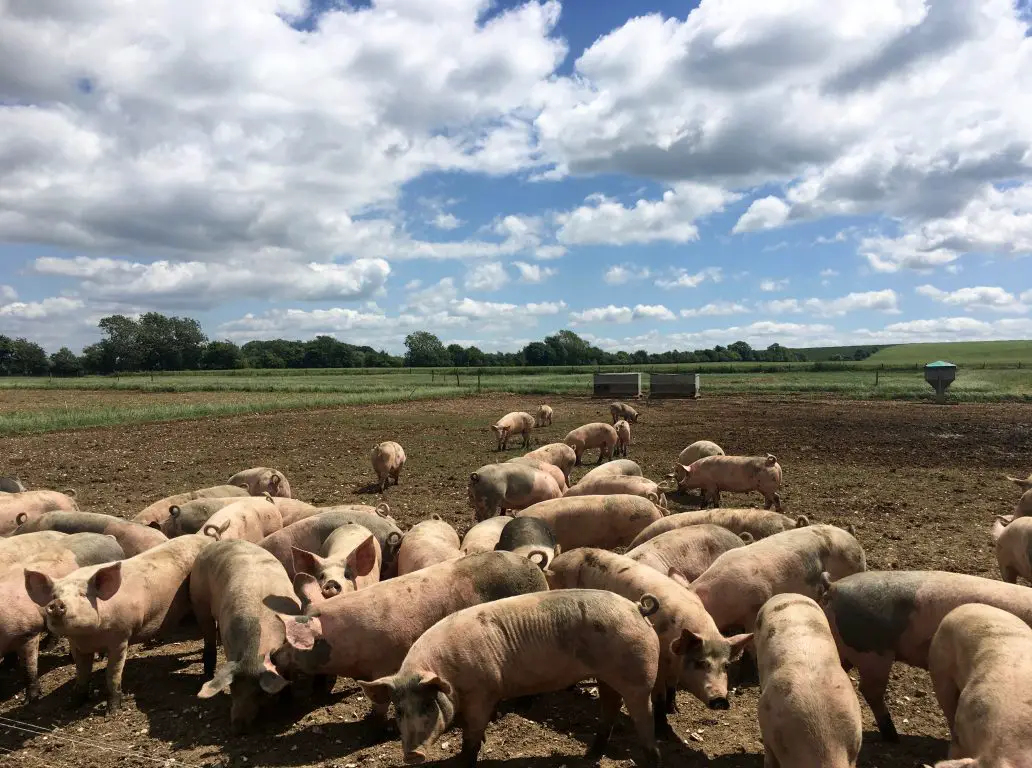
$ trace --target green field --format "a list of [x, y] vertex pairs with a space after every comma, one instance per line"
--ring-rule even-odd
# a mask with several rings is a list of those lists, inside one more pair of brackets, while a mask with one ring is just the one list
[[927, 363], [942, 359], [960, 366], [1014, 366], [1020, 363], [1026, 367], [1032, 367], [1032, 341], [1026, 340], [1009, 341], [963, 342], [945, 343], [911, 344], [888, 347], [877, 352], [867, 360], [872, 363], [891, 365], [907, 364], [916, 362]]

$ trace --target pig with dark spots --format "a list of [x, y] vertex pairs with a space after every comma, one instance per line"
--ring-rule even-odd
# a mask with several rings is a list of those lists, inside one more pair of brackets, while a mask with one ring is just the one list
[[629, 424], [626, 420], [621, 419], [616, 422], [614, 426], [617, 432], [618, 440], [615, 449], [615, 455], [626, 457], [628, 453], [628, 449], [631, 442], [631, 430]]
[[551, 476], [558, 486], [561, 493], [565, 493], [568, 488], [568, 485], [566, 477], [561, 469], [549, 463], [525, 456], [511, 458], [506, 463], [524, 464]]
[[244, 539], [253, 543], [258, 543], [267, 536], [283, 528], [282, 517], [277, 507], [267, 498], [250, 497], [252, 498], [242, 499], [224, 507], [211, 516], [202, 528], [202, 534], [213, 538], [218, 541], [233, 539]]
[[260, 496], [267, 494], [274, 497], [291, 498], [292, 494], [290, 484], [285, 475], [278, 470], [266, 467], [255, 467], [235, 473], [228, 481], [230, 485], [246, 487], [248, 492], [251, 496]]
[[969, 604], [953, 609], [943, 619], [933, 637], [929, 651], [929, 669], [937, 698], [951, 732], [950, 761], [937, 763], [937, 768], [983, 767], [1026, 768], [1032, 765], [1032, 646], [1032, 629], [1023, 621], [1010, 613], [989, 605]]
[[157, 527], [169, 538], [190, 534], [199, 533], [210, 517], [223, 508], [242, 499], [238, 497], [220, 497], [214, 498], [198, 499], [184, 503], [171, 505], [169, 509], [169, 517], [160, 524], [150, 523], [151, 527]]
[[532, 557], [537, 553], [541, 554], [538, 565], [544, 569], [555, 555], [560, 554], [561, 548], [557, 545], [553, 532], [546, 522], [534, 517], [518, 517], [511, 520], [502, 530], [495, 550], [512, 552], [525, 557]]
[[754, 639], [760, 680], [758, 717], [765, 753], [764, 768], [855, 768], [862, 742], [862, 717], [859, 703], [851, 681], [841, 665], [827, 619], [816, 602], [802, 595], [782, 594], [768, 600], [758, 614]]
[[673, 709], [675, 687], [683, 687], [711, 709], [729, 709], [727, 670], [730, 663], [739, 657], [752, 637], [747, 634], [724, 638], [698, 597], [661, 573], [621, 555], [595, 548], [581, 548], [566, 552], [555, 558], [545, 573], [550, 589], [600, 589], [614, 592], [630, 600], [637, 600], [647, 593], [656, 597], [660, 609], [651, 619], [660, 642], [659, 667], [653, 697], [657, 736], [680, 740], [667, 721], [667, 712]]
[[397, 554], [403, 539], [401, 532], [393, 520], [378, 513], [374, 508], [363, 505], [353, 505], [353, 507], [339, 507], [323, 511], [285, 527], [261, 540], [258, 545], [273, 554], [286, 570], [291, 579], [295, 576], [293, 554], [295, 548], [312, 552], [320, 552], [326, 540], [336, 529], [349, 524], [357, 524], [371, 532], [379, 544], [381, 561], [380, 580], [384, 577], [392, 563], [396, 562]]
[[20, 493], [28, 490], [28, 489], [17, 476], [10, 475], [0, 477], [0, 493]]
[[[204, 643], [203, 659], [206, 682], [197, 694], [201, 698], [210, 698], [223, 691], [231, 695], [231, 725], [234, 732], [239, 733], [249, 728], [258, 715], [262, 702], [262, 693], [277, 694], [288, 684], [271, 663], [270, 654], [281, 646], [285, 639], [283, 623], [278, 618], [279, 614], [292, 614], [300, 611], [291, 580], [280, 564], [269, 552], [246, 540], [227, 540], [213, 543], [196, 557], [189, 581], [189, 592], [192, 609], [199, 622]], [[216, 668], [216, 639], [221, 639], [226, 661]]]
[[564, 494], [564, 498], [594, 495], [612, 495], [616, 494], [641, 496], [662, 507], [666, 507], [666, 500], [665, 495], [661, 493], [658, 484], [646, 478], [632, 475], [604, 474], [583, 479]]
[[497, 451], [506, 451], [509, 438], [518, 435], [522, 435], [522, 447], [527, 448], [530, 444], [530, 434], [535, 425], [535, 419], [531, 414], [524, 412], [511, 412], [502, 417], [499, 421], [490, 426], [497, 439]]
[[996, 556], [1003, 581], [1016, 584], [1019, 576], [1032, 583], [1032, 517], [1021, 517], [1010, 521], [1002, 516], [997, 516], [992, 529], [992, 536], [994, 543]]
[[[44, 618], [37, 605], [26, 592], [26, 571], [43, 574], [52, 579], [59, 578], [85, 566], [112, 562], [124, 558], [123, 550], [111, 536], [92, 533], [81, 533], [50, 540], [47, 547], [35, 549], [29, 556], [0, 571], [0, 595], [4, 596], [0, 604], [0, 656], [16, 651], [21, 662], [26, 685], [26, 699], [32, 700], [41, 696], [38, 681], [38, 656], [40, 635], [46, 628]], [[38, 533], [16, 538], [40, 537], [46, 534]], [[38, 543], [45, 541], [37, 538]]]
[[159, 528], [168, 517], [170, 508], [174, 505], [180, 506], [195, 500], [212, 498], [245, 497], [249, 495], [247, 488], [237, 485], [222, 485], [176, 494], [162, 499], [152, 503], [132, 518], [132, 521], [146, 525], [158, 524]]
[[602, 712], [599, 728], [586, 757], [596, 762], [603, 756], [623, 701], [645, 751], [644, 765], [656, 768], [660, 759], [655, 737], [650, 696], [657, 676], [658, 639], [646, 617], [656, 609], [656, 599], [647, 594], [637, 603], [603, 590], [580, 589], [511, 597], [459, 611], [434, 625], [413, 644], [397, 673], [369, 682], [358, 681], [369, 699], [382, 707], [393, 702], [406, 764], [424, 763], [428, 750], [454, 722], [461, 723], [463, 736], [459, 765], [473, 767], [498, 703], [507, 699], [560, 690], [590, 677], [597, 681]]
[[379, 581], [381, 566], [381, 550], [376, 538], [365, 528], [355, 523], [349, 523], [335, 529], [324, 541], [318, 553], [296, 548], [292, 549], [294, 573], [307, 573], [316, 578], [324, 597], [330, 597], [364, 588]]
[[554, 410], [549, 406], [545, 404], [539, 406], [535, 420], [535, 427], [552, 426]]
[[469, 476], [468, 495], [477, 522], [506, 511], [523, 509], [542, 501], [559, 498], [563, 495], [557, 483], [549, 474], [526, 464], [508, 463], [485, 465]]
[[[350, 593], [324, 600], [314, 580], [302, 574], [295, 578], [295, 588], [305, 607], [305, 615], [281, 615], [286, 633], [286, 643], [271, 656], [276, 668], [290, 676], [291, 672], [344, 676], [362, 680], [372, 680], [396, 672], [409, 649], [419, 636], [441, 619], [466, 607], [519, 594], [547, 591], [548, 587], [541, 570], [528, 560], [507, 552], [490, 552], [448, 561]], [[375, 712], [381, 717], [386, 715], [386, 706], [377, 706]]]
[[672, 530], [650, 539], [625, 553], [628, 558], [654, 569], [665, 575], [673, 571], [689, 582], [693, 581], [709, 568], [716, 559], [725, 552], [745, 545], [743, 538], [722, 527], [710, 524], [702, 524]]
[[550, 443], [525, 454], [523, 458], [530, 458], [556, 466], [563, 472], [567, 487], [570, 483], [570, 474], [577, 461], [577, 456], [574, 449], [564, 443]]
[[378, 444], [372, 449], [371, 460], [374, 471], [377, 477], [378, 485], [381, 493], [385, 491], [392, 480], [396, 486], [400, 481], [400, 474], [406, 461], [406, 455], [402, 446], [394, 441], [385, 441]]
[[860, 691], [871, 708], [883, 738], [889, 741], [898, 741], [898, 735], [885, 701], [885, 693], [893, 663], [897, 661], [919, 668], [927, 669], [929, 645], [943, 618], [954, 608], [971, 603], [984, 603], [1009, 612], [1032, 626], [1032, 590], [1026, 587], [980, 577], [939, 571], [867, 571], [826, 584], [821, 600], [845, 667], [858, 669]]
[[809, 525], [809, 520], [803, 516], [793, 518], [771, 511], [748, 508], [716, 508], [669, 515], [651, 524], [636, 537], [630, 546], [636, 547], [653, 538], [666, 532], [695, 525], [719, 525], [738, 535], [748, 534], [754, 540], [764, 538], [785, 531]]
[[618, 436], [615, 429], [611, 425], [600, 422], [596, 422], [581, 426], [569, 432], [564, 439], [564, 443], [572, 448], [575, 454], [575, 464], [580, 466], [582, 457], [585, 451], [598, 448], [599, 452], [598, 463], [600, 464], [606, 459], [610, 458], [618, 440]]
[[707, 502], [719, 507], [721, 491], [744, 493], [756, 491], [763, 495], [766, 509], [773, 507], [780, 513], [782, 506], [779, 492], [782, 482], [782, 469], [775, 456], [768, 454], [763, 457], [732, 456], [720, 455], [704, 457], [687, 466], [679, 465], [684, 474], [677, 486], [682, 490], [693, 488], [701, 489]]
[[624, 420], [630, 423], [635, 423], [639, 420], [639, 415], [638, 411], [626, 403], [618, 402], [614, 402], [610, 404], [609, 409], [614, 426], [620, 420]]
[[0, 495], [0, 536], [12, 535], [20, 526], [37, 519], [48, 512], [55, 511], [78, 511], [78, 506], [73, 496], [66, 493], [44, 490]]
[[741, 548], [732, 549], [719, 556], [708, 569], [690, 584], [691, 591], [699, 597], [722, 632], [737, 627], [751, 632], [760, 608], [772, 597], [778, 594], [791, 592], [817, 599], [823, 587], [822, 572], [828, 572], [832, 581], [866, 570], [866, 561], [864, 552], [858, 541], [847, 531], [830, 525], [816, 525], [776, 534]]
[[466, 555], [494, 551], [503, 530], [508, 523], [514, 519], [510, 516], [500, 515], [475, 524], [469, 529], [463, 538], [460, 547], [461, 552]]
[[53, 634], [67, 638], [76, 667], [73, 706], [86, 702], [95, 653], [107, 652], [107, 702], [109, 714], [120, 707], [122, 673], [130, 644], [159, 637], [177, 625], [189, 612], [188, 576], [198, 554], [213, 541], [209, 536], [189, 535], [171, 540], [134, 557], [107, 565], [80, 568], [61, 578], [53, 579], [45, 573], [25, 570], [25, 586], [30, 599], [43, 608], [47, 627]]
[[40, 531], [42, 532], [29, 533], [0, 539], [0, 570], [15, 565], [40, 553], [54, 548], [62, 540], [69, 535], [59, 531]]
[[116, 539], [127, 557], [132, 557], [159, 545], [169, 540], [162, 532], [149, 526], [125, 520], [109, 515], [85, 512], [68, 512], [60, 511], [46, 513], [39, 517], [22, 525], [16, 530], [15, 535], [51, 530], [63, 532], [69, 534], [89, 532], [111, 535]]
[[544, 521], [554, 533], [557, 544], [566, 552], [579, 547], [594, 547], [609, 549], [627, 546], [642, 530], [663, 517], [663, 510], [651, 501], [640, 496], [623, 494], [619, 495], [598, 495], [570, 497], [541, 502], [519, 512], [516, 517], [534, 517]]
[[398, 554], [398, 576], [404, 575], [436, 564], [461, 557], [459, 536], [453, 527], [437, 515], [433, 515], [431, 519], [418, 523], [406, 532]]
[[617, 475], [642, 477], [643, 473], [640, 467], [636, 462], [626, 459], [617, 459], [595, 467], [586, 473], [581, 479], [579, 484], [599, 477]]

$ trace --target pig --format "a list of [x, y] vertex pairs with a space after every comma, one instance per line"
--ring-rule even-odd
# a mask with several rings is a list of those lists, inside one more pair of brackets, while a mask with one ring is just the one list
[[541, 501], [560, 498], [562, 494], [555, 480], [547, 473], [525, 464], [507, 463], [486, 465], [470, 475], [468, 495], [477, 522], [495, 515], [500, 511], [523, 509]]
[[614, 402], [610, 404], [609, 408], [612, 419], [614, 425], [621, 419], [625, 420], [630, 423], [637, 423], [639, 416], [638, 412], [634, 408], [627, 404], [620, 402]]
[[1032, 490], [1032, 473], [1028, 477], [1023, 479], [1007, 475], [1006, 479], [1018, 486], [1023, 493]]
[[246, 487], [248, 492], [252, 496], [261, 496], [265, 494], [275, 497], [292, 498], [291, 488], [288, 480], [284, 474], [278, 470], [266, 467], [255, 467], [237, 472], [227, 482], [232, 485]]
[[[4, 476], [0, 477], [0, 493], [20, 493], [28, 490], [19, 477], [11, 475], [12, 476]], [[549, 408], [549, 413], [552, 411]]]
[[501, 515], [485, 520], [474, 525], [467, 531], [461, 542], [460, 551], [465, 555], [494, 551], [504, 527], [515, 518], [505, 515]]
[[462, 556], [460, 549], [461, 544], [457, 533], [451, 525], [435, 514], [430, 519], [418, 523], [406, 532], [398, 554], [398, 575], [401, 576], [447, 560], [455, 559]]
[[689, 445], [680, 453], [674, 467], [674, 474], [667, 476], [674, 478], [679, 486], [685, 480], [685, 472], [682, 467], [689, 466], [698, 459], [709, 456], [724, 455], [723, 449], [713, 441], [701, 440]]
[[609, 549], [627, 546], [646, 526], [663, 517], [663, 511], [651, 501], [640, 496], [616, 494], [569, 497], [537, 503], [519, 512], [516, 517], [534, 517], [545, 521], [553, 532], [557, 543], [564, 552], [580, 547], [594, 547]]
[[323, 596], [327, 598], [364, 588], [379, 581], [381, 568], [381, 550], [378, 542], [369, 530], [355, 523], [347, 523], [332, 531], [325, 539], [318, 554], [293, 546], [292, 551], [294, 568], [291, 578], [298, 573], [306, 573], [314, 576], [320, 587]]
[[[322, 598], [314, 579], [303, 574], [295, 577], [295, 586], [305, 610], [304, 615], [281, 615], [287, 642], [271, 655], [275, 667], [289, 678], [292, 673], [345, 676], [360, 680], [373, 680], [396, 672], [416, 639], [441, 619], [465, 607], [520, 594], [546, 591], [548, 587], [542, 571], [527, 559], [508, 552], [489, 552], [443, 562], [409, 574], [375, 584], [365, 589], [327, 599]], [[381, 718], [387, 714], [387, 706], [374, 702], [374, 714]]]
[[[204, 700], [223, 692], [231, 695], [231, 728], [235, 734], [248, 729], [257, 717], [261, 704], [261, 691], [276, 695], [288, 684], [271, 663], [270, 654], [281, 646], [285, 639], [283, 623], [277, 618], [281, 614], [296, 614], [300, 609], [290, 578], [275, 557], [254, 543], [244, 540], [224, 540], [213, 543], [197, 555], [189, 578], [189, 592], [191, 608], [199, 623], [204, 643], [202, 656], [206, 681], [197, 695]], [[220, 638], [227, 660], [216, 668], [216, 638]]]
[[580, 483], [602, 476], [613, 475], [633, 476], [642, 477], [643, 473], [640, 467], [636, 462], [626, 459], [616, 459], [595, 467], [589, 471], [581, 478]]
[[708, 569], [689, 585], [690, 590], [698, 596], [722, 631], [740, 628], [751, 632], [758, 613], [765, 602], [778, 593], [792, 592], [816, 599], [823, 593], [821, 574], [827, 571], [833, 581], [866, 570], [865, 554], [859, 543], [849, 532], [831, 525], [815, 525], [784, 532], [762, 539], [746, 547], [732, 549], [719, 556]]
[[631, 442], [631, 431], [628, 422], [623, 419], [619, 419], [614, 426], [617, 433], [618, 440], [615, 449], [615, 454], [626, 457], [628, 452], [628, 447]]
[[551, 426], [553, 421], [553, 409], [549, 406], [544, 404], [538, 407], [537, 415], [535, 422], [535, 427]]
[[273, 497], [268, 498], [277, 508], [280, 512], [284, 527], [315, 514], [322, 510], [311, 504], [293, 498]]
[[75, 512], [55, 511], [45, 513], [34, 520], [24, 523], [16, 529], [15, 535], [22, 535], [39, 531], [52, 530], [70, 534], [87, 532], [111, 535], [117, 540], [127, 557], [132, 557], [159, 545], [167, 541], [167, 537], [159, 531], [148, 526], [118, 518], [111, 515], [85, 512]]
[[151, 522], [149, 526], [157, 528], [169, 538], [200, 532], [206, 522], [216, 512], [229, 505], [242, 499], [238, 496], [230, 497], [208, 498], [197, 499], [181, 504], [174, 504], [169, 506], [169, 517], [161, 523]]
[[1032, 626], [1032, 590], [1026, 587], [975, 576], [938, 571], [869, 571], [848, 576], [832, 583], [829, 577], [822, 577], [824, 592], [819, 602], [824, 606], [844, 667], [858, 669], [860, 691], [873, 713], [883, 739], [891, 742], [898, 741], [898, 735], [884, 698], [893, 663], [897, 661], [919, 668], [927, 668], [929, 645], [943, 618], [956, 607], [970, 603], [984, 603], [1011, 613]]
[[689, 582], [694, 581], [723, 553], [743, 546], [753, 539], [747, 534], [746, 540], [723, 527], [710, 524], [701, 524], [672, 530], [650, 539], [625, 553], [631, 560], [655, 569], [665, 575], [674, 572]]
[[371, 458], [372, 464], [377, 477], [380, 493], [385, 492], [392, 479], [395, 485], [399, 484], [399, 477], [406, 460], [406, 456], [403, 448], [399, 443], [392, 441], [384, 441], [375, 446], [372, 451]]
[[618, 440], [618, 436], [615, 429], [607, 423], [595, 422], [573, 429], [564, 439], [564, 443], [573, 448], [575, 455], [575, 465], [580, 465], [583, 453], [587, 450], [599, 448], [599, 457], [597, 463], [601, 464], [606, 459], [611, 458], [612, 452]]
[[535, 425], [535, 419], [531, 414], [524, 412], [511, 412], [504, 416], [490, 427], [495, 434], [497, 441], [497, 451], [507, 450], [507, 444], [510, 437], [518, 434], [522, 435], [522, 447], [527, 448], [530, 444], [530, 434]]
[[519, 555], [533, 559], [542, 568], [546, 568], [548, 564], [561, 550], [549, 525], [543, 520], [533, 517], [518, 517], [509, 521], [502, 530], [495, 551], [509, 551]]
[[950, 761], [937, 763], [937, 768], [952, 768], [986, 766], [1027, 766], [1030, 762], [1032, 739], [1032, 700], [1028, 697], [1032, 686], [1032, 629], [1018, 617], [990, 605], [968, 604], [952, 609], [942, 620], [932, 639], [928, 655], [928, 664], [936, 696], [951, 732]]
[[111, 562], [124, 558], [124, 553], [113, 537], [94, 533], [81, 533], [72, 535], [58, 534], [59, 538], [52, 538], [56, 532], [43, 532], [15, 538], [29, 540], [40, 546], [19, 562], [0, 571], [0, 594], [4, 595], [0, 607], [0, 656], [16, 651], [20, 658], [26, 685], [26, 700], [34, 700], [40, 697], [38, 678], [38, 656], [40, 635], [46, 628], [43, 615], [25, 590], [25, 571], [44, 573], [51, 578], [59, 578], [85, 566]]
[[565, 493], [568, 488], [568, 485], [566, 477], [560, 468], [548, 463], [535, 459], [523, 456], [510, 459], [505, 463], [511, 463], [522, 464], [530, 466], [551, 476], [558, 486], [561, 493]]
[[720, 491], [743, 492], [758, 491], [764, 496], [766, 510], [773, 506], [780, 513], [782, 506], [779, 491], [782, 481], [782, 470], [775, 456], [768, 454], [764, 457], [724, 456], [720, 455], [701, 458], [688, 466], [679, 465], [685, 474], [684, 479], [678, 486], [681, 490], [688, 488], [701, 488], [704, 496], [711, 505], [720, 506]]
[[1024, 492], [1017, 502], [1013, 516], [1015, 518], [1032, 516], [1032, 490]]
[[749, 508], [742, 509], [726, 508], [716, 508], [669, 515], [648, 526], [631, 542], [630, 547], [636, 547], [661, 534], [684, 527], [703, 524], [713, 524], [718, 525], [740, 535], [749, 534], [753, 540], [764, 538], [788, 530], [809, 525], [809, 519], [802, 515], [794, 519], [776, 512]]
[[375, 509], [364, 505], [353, 505], [329, 509], [285, 527], [261, 540], [258, 545], [273, 554], [286, 570], [291, 579], [295, 576], [293, 553], [294, 548], [314, 552], [320, 552], [326, 540], [336, 529], [349, 524], [358, 524], [372, 533], [377, 540], [381, 554], [381, 579], [395, 560], [403, 538], [401, 531], [393, 520], [377, 512], [383, 505]]
[[674, 707], [676, 687], [681, 686], [713, 710], [729, 710], [727, 666], [739, 656], [751, 639], [749, 634], [723, 637], [698, 597], [663, 574], [620, 555], [600, 549], [587, 547], [565, 552], [554, 559], [544, 573], [550, 589], [596, 589], [614, 592], [630, 600], [637, 600], [648, 594], [658, 599], [659, 607], [652, 620], [660, 644], [659, 669], [652, 695], [657, 736], [666, 739], [681, 740], [669, 724], [666, 715]]
[[578, 484], [566, 491], [563, 498], [591, 495], [600, 495], [621, 494], [642, 496], [665, 509], [667, 505], [666, 495], [661, 493], [658, 484], [646, 478], [631, 475], [605, 474], [594, 476], [586, 481], [582, 479]]
[[48, 530], [0, 539], [0, 571], [17, 564], [40, 553], [54, 548], [58, 542], [69, 535], [59, 531], [52, 531]]
[[169, 516], [169, 510], [171, 506], [184, 504], [199, 499], [235, 497], [247, 497], [249, 494], [246, 488], [236, 485], [221, 485], [177, 494], [161, 499], [147, 506], [130, 520], [146, 525], [155, 525], [160, 526]]
[[209, 536], [188, 535], [173, 539], [133, 557], [106, 565], [80, 568], [56, 580], [43, 572], [25, 570], [25, 588], [30, 598], [44, 609], [46, 624], [51, 633], [68, 639], [72, 656], [76, 663], [76, 676], [72, 704], [77, 707], [87, 701], [95, 652], [107, 652], [107, 705], [109, 714], [120, 708], [122, 698], [121, 681], [129, 645], [163, 636], [189, 613], [188, 578], [196, 556], [213, 541]]
[[267, 498], [253, 497], [239, 500], [221, 509], [211, 516], [202, 528], [202, 533], [219, 541], [226, 539], [245, 539], [253, 543], [257, 543], [270, 534], [282, 529], [282, 517], [277, 507]]
[[20, 526], [41, 516], [49, 511], [78, 511], [79, 508], [74, 497], [74, 491], [59, 492], [46, 490], [36, 490], [0, 495], [0, 536], [10, 535]]
[[369, 699], [383, 706], [393, 701], [406, 764], [424, 763], [428, 750], [455, 721], [462, 724], [462, 749], [458, 764], [473, 767], [499, 701], [563, 689], [589, 677], [597, 682], [603, 712], [597, 734], [586, 756], [595, 762], [602, 757], [623, 701], [645, 751], [644, 765], [654, 768], [659, 764], [650, 695], [656, 681], [659, 640], [646, 617], [658, 610], [656, 599], [647, 594], [637, 603], [611, 593], [588, 589], [514, 596], [461, 610], [434, 625], [413, 644], [397, 672], [370, 682], [358, 681]]
[[760, 682], [758, 717], [765, 753], [765, 768], [855, 768], [862, 742], [862, 714], [851, 680], [841, 665], [827, 620], [816, 601], [798, 594], [780, 594], [767, 601], [758, 613], [754, 639]]
[[1015, 585], [1019, 576], [1032, 583], [1032, 517], [1021, 517], [1009, 522], [1002, 516], [997, 516], [992, 532], [997, 560], [1000, 568], [1002, 580]]
[[533, 459], [556, 466], [563, 472], [567, 487], [570, 483], [570, 474], [576, 462], [577, 457], [574, 449], [564, 443], [550, 443], [525, 454], [523, 458]]

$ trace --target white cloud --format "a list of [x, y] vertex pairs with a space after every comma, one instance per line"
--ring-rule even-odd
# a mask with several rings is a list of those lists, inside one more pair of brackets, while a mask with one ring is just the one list
[[1030, 309], [1028, 299], [1032, 298], [1032, 291], [1028, 291], [1018, 296], [999, 287], [982, 286], [963, 288], [950, 292], [943, 291], [931, 285], [923, 285], [915, 288], [916, 293], [948, 306], [961, 307], [967, 311], [984, 310], [1014, 314], [1026, 314]]
[[647, 279], [651, 273], [648, 267], [639, 267], [633, 264], [612, 265], [605, 273], [603, 279], [608, 285], [621, 285], [636, 281]]
[[537, 247], [534, 251], [535, 258], [542, 260], [550, 260], [560, 258], [566, 254], [567, 250], [563, 245], [545, 245]]
[[832, 269], [828, 268], [830, 269], [825, 269], [820, 271], [820, 276], [824, 278], [828, 278], [836, 276], [840, 274], [837, 270]]
[[634, 320], [649, 319], [668, 321], [676, 320], [676, 315], [663, 305], [646, 305], [638, 304], [632, 308], [625, 306], [618, 307], [613, 305], [597, 308], [592, 308], [577, 312], [571, 312], [569, 317], [572, 325], [582, 325], [596, 323], [628, 323]]
[[676, 320], [676, 315], [663, 305], [636, 305], [634, 309], [634, 314], [635, 318], [647, 318], [668, 321]]
[[404, 287], [405, 291], [413, 291], [417, 290], [422, 287], [423, 284], [421, 280], [417, 279], [413, 279], [406, 283]]
[[877, 331], [862, 330], [851, 334], [851, 338], [861, 341], [892, 343], [965, 341], [978, 340], [998, 340], [1022, 338], [1029, 338], [1032, 333], [1032, 320], [1025, 318], [1013, 318], [987, 322], [968, 317], [946, 317], [934, 319], [920, 319], [891, 324]]
[[51, 297], [38, 302], [14, 302], [0, 306], [0, 318], [11, 321], [52, 319], [81, 310], [85, 306], [81, 300], [62, 297]]
[[759, 287], [761, 291], [768, 292], [774, 292], [783, 290], [789, 285], [789, 279], [785, 278], [786, 279], [766, 279], [760, 282]]
[[16, 301], [19, 296], [13, 287], [8, 285], [0, 285], [0, 305], [10, 303]]
[[709, 267], [695, 273], [690, 273], [684, 269], [674, 270], [670, 277], [657, 279], [654, 284], [662, 289], [685, 288], [695, 288], [707, 280], [715, 282], [721, 282], [723, 275], [721, 268], [715, 267]]
[[433, 220], [433, 224], [436, 228], [444, 230], [452, 230], [461, 226], [463, 222], [457, 217], [454, 214], [442, 212], [437, 214]]
[[801, 313], [803, 310], [802, 304], [798, 299], [792, 298], [787, 299], [773, 300], [762, 303], [760, 306], [763, 311], [773, 314]]
[[687, 318], [713, 316], [724, 316], [749, 313], [751, 310], [745, 303], [721, 301], [706, 304], [700, 307], [682, 309], [679, 314], [683, 318]]
[[753, 201], [745, 213], [741, 216], [732, 229], [732, 233], [742, 233], [775, 228], [782, 226], [787, 219], [790, 208], [785, 202], [776, 197], [770, 196]]
[[875, 291], [850, 293], [846, 296], [834, 299], [825, 299], [811, 298], [802, 303], [804, 310], [816, 315], [828, 317], [838, 316], [857, 311], [877, 311], [892, 314], [899, 312], [898, 303], [898, 295], [891, 289]]
[[495, 262], [481, 263], [469, 270], [464, 282], [466, 289], [471, 290], [488, 292], [497, 291], [509, 282], [509, 277], [501, 263]]
[[519, 272], [521, 281], [525, 283], [537, 284], [541, 283], [557, 274], [557, 269], [518, 261], [513, 263]]

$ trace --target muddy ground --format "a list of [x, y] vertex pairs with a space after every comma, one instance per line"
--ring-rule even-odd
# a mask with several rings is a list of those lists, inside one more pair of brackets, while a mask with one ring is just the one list
[[[777, 398], [723, 398], [645, 406], [630, 454], [653, 479], [663, 476], [682, 447], [701, 437], [719, 442], [729, 454], [776, 453], [785, 470], [784, 511], [839, 525], [854, 524], [872, 568], [943, 569], [999, 578], [988, 533], [993, 514], [1011, 511], [1017, 495], [1001, 474], [1027, 474], [1032, 468], [1032, 407], [1017, 405], [934, 405]], [[83, 508], [129, 517], [150, 502], [171, 493], [222, 482], [238, 469], [259, 464], [285, 470], [297, 497], [321, 505], [347, 501], [378, 502], [381, 495], [361, 492], [372, 480], [368, 451], [381, 439], [399, 439], [410, 457], [400, 484], [382, 496], [404, 528], [436, 511], [463, 532], [472, 521], [465, 490], [467, 475], [481, 465], [519, 453], [497, 454], [487, 426], [505, 411], [536, 407], [537, 400], [495, 396], [446, 401], [343, 408], [89, 430], [0, 440], [0, 472], [13, 459], [30, 487], [76, 487]], [[25, 706], [14, 669], [0, 669], [0, 763], [38, 768], [186, 765], [375, 767], [402, 764], [398, 740], [380, 738], [360, 721], [369, 708], [353, 681], [341, 680], [329, 702], [269, 713], [251, 737], [230, 737], [228, 696], [202, 701], [195, 696], [202, 683], [199, 643], [186, 637], [181, 642], [133, 650], [125, 672], [126, 704], [121, 712], [106, 718], [99, 690], [90, 705], [70, 712], [66, 707], [73, 670], [61, 648], [41, 658], [43, 700]], [[579, 766], [596, 721], [597, 703], [586, 685], [582, 690], [548, 694], [518, 714], [505, 705], [489, 732], [481, 762], [490, 768], [558, 768]], [[682, 692], [673, 725], [691, 739], [689, 748], [662, 745], [665, 764], [760, 768], [762, 756], [754, 687], [737, 691], [730, 712], [712, 713]], [[898, 746], [881, 743], [866, 707], [862, 767], [907, 768], [945, 758], [947, 731], [925, 672], [897, 667], [888, 698], [903, 740]], [[606, 404], [586, 399], [551, 398], [556, 424], [535, 434], [535, 444], [558, 440], [580, 423], [605, 418]], [[629, 721], [624, 718], [602, 765], [629, 765], [639, 754]], [[459, 735], [452, 731], [429, 756], [439, 760], [457, 752]], [[759, 505], [760, 497], [725, 495], [725, 505]], [[59, 728], [47, 737], [31, 731]], [[94, 687], [104, 684], [98, 668]]]

